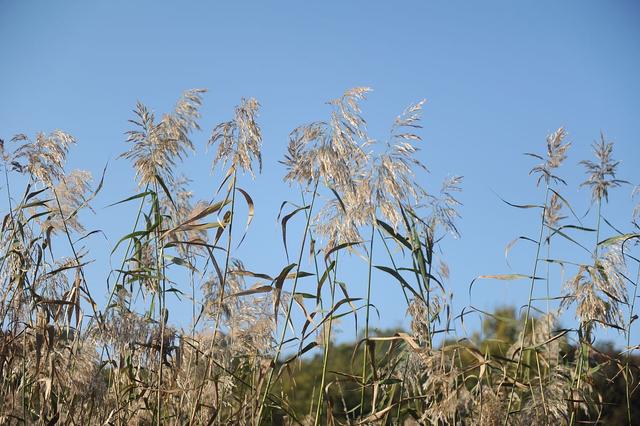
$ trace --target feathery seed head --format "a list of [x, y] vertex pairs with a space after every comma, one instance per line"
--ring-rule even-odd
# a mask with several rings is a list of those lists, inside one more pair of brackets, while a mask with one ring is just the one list
[[427, 192], [415, 180], [415, 168], [427, 170], [423, 163], [414, 157], [420, 149], [414, 145], [414, 141], [420, 141], [421, 137], [416, 134], [414, 129], [422, 128], [420, 124], [422, 109], [425, 101], [423, 100], [409, 107], [399, 116], [395, 120], [391, 130], [391, 139], [385, 143], [385, 152], [373, 157], [372, 172], [372, 200], [379, 208], [380, 213], [396, 228], [401, 218], [397, 205], [405, 205], [413, 199], [413, 204], [417, 204], [427, 196]]
[[[14, 169], [20, 172], [28, 172], [35, 180], [40, 182], [47, 186], [50, 186], [64, 175], [64, 167], [69, 146], [76, 143], [76, 140], [69, 134], [56, 129], [48, 135], [41, 133], [37, 133], [35, 141], [29, 140], [27, 136], [22, 134], [16, 136], [11, 140], [14, 142], [26, 142], [16, 149], [13, 154], [12, 165]], [[19, 163], [23, 158], [26, 162], [25, 164]]]
[[460, 215], [457, 209], [461, 204], [453, 193], [462, 191], [461, 185], [463, 178], [462, 176], [453, 176], [444, 180], [440, 192], [440, 196], [433, 201], [436, 221], [445, 228], [444, 229], [457, 238], [460, 234], [455, 223], [458, 218], [460, 218]]
[[543, 179], [548, 186], [552, 180], [554, 183], [561, 183], [566, 184], [566, 182], [555, 174], [555, 169], [557, 169], [567, 157], [566, 153], [572, 143], [563, 143], [567, 133], [563, 127], [561, 127], [553, 133], [547, 136], [546, 142], [547, 148], [546, 158], [536, 154], [529, 154], [539, 159], [544, 161], [544, 162], [532, 168], [529, 174], [539, 174], [537, 184], [539, 185]]
[[334, 107], [329, 122], [316, 122], [296, 128], [290, 135], [287, 155], [282, 163], [287, 167], [286, 181], [295, 181], [301, 183], [309, 184], [312, 180], [323, 179], [327, 185], [336, 189], [353, 189], [354, 185], [353, 178], [354, 173], [359, 173], [368, 158], [363, 150], [361, 141], [366, 140], [365, 121], [361, 115], [361, 110], [358, 102], [364, 99], [370, 88], [354, 88], [346, 91], [342, 97], [327, 102]]
[[51, 228], [53, 234], [65, 230], [65, 224], [71, 230], [78, 232], [83, 232], [84, 228], [78, 218], [78, 212], [82, 207], [87, 206], [88, 200], [88, 194], [92, 177], [90, 172], [81, 170], [74, 170], [66, 176], [62, 176], [59, 181], [54, 187], [54, 192], [57, 197], [57, 201], [51, 201], [52, 204], [51, 213], [42, 224], [43, 229]]
[[559, 197], [556, 193], [553, 193], [551, 197], [549, 202], [544, 211], [545, 220], [545, 224], [550, 227], [555, 228], [559, 222], [566, 218], [566, 216], [562, 216], [561, 213], [563, 204]]
[[208, 143], [210, 145], [219, 144], [213, 163], [214, 168], [220, 161], [224, 164], [231, 163], [232, 167], [247, 171], [254, 177], [253, 165], [254, 161], [258, 162], [259, 172], [262, 168], [261, 148], [262, 140], [261, 130], [256, 121], [257, 116], [260, 105], [254, 98], [245, 99], [243, 98], [240, 105], [235, 108], [234, 119], [218, 124], [214, 129]]
[[592, 144], [597, 161], [584, 160], [579, 163], [586, 167], [588, 179], [580, 185], [591, 187], [592, 193], [592, 201], [598, 201], [604, 199], [608, 202], [608, 191], [612, 188], [618, 187], [623, 183], [628, 183], [625, 181], [616, 179], [616, 169], [620, 162], [612, 160], [612, 154], [614, 146], [612, 142], [607, 142], [603, 133], [600, 134], [600, 142]]
[[625, 289], [626, 266], [620, 245], [613, 245], [605, 254], [595, 261], [594, 266], [582, 265], [576, 275], [566, 283], [565, 288], [569, 290], [568, 297], [563, 300], [562, 307], [566, 306], [572, 302], [576, 302], [576, 314], [583, 324], [590, 324], [604, 326], [612, 325], [617, 326], [623, 326], [623, 320], [622, 305], [627, 304], [627, 295]]
[[207, 91], [203, 89], [193, 89], [185, 92], [178, 101], [172, 113], [164, 115], [160, 121], [156, 123], [155, 115], [147, 109], [148, 108], [139, 101], [134, 111], [138, 120], [128, 120], [135, 125], [136, 129], [126, 132], [128, 142], [132, 143], [132, 147], [120, 156], [133, 161], [140, 186], [153, 183], [158, 175], [169, 185], [173, 180], [173, 169], [178, 161], [182, 160], [187, 152], [194, 149], [190, 136], [191, 131], [200, 129], [197, 120], [200, 116], [199, 109], [202, 103], [202, 94]]

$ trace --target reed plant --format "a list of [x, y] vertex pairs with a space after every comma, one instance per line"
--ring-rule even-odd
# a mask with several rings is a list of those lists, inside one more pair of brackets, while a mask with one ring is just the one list
[[[16, 136], [1, 145], [6, 205], [0, 236], [0, 421], [7, 424], [71, 424], [316, 425], [573, 424], [606, 420], [615, 403], [622, 407], [626, 424], [638, 422], [638, 345], [633, 342], [640, 263], [638, 259], [638, 206], [627, 225], [613, 224], [606, 216], [610, 196], [619, 196], [628, 183], [618, 177], [619, 162], [613, 159], [614, 145], [603, 134], [593, 146], [596, 159], [579, 162], [587, 171], [590, 207], [584, 216], [574, 209], [562, 169], [569, 166], [569, 135], [563, 127], [548, 135], [543, 154], [526, 154], [537, 162], [530, 171], [539, 190], [539, 200], [531, 204], [502, 200], [515, 210], [536, 212], [535, 221], [506, 247], [506, 257], [514, 250], [530, 250], [530, 270], [480, 275], [468, 285], [469, 303], [459, 309], [466, 292], [453, 285], [443, 241], [459, 238], [461, 176], [435, 180], [424, 163], [422, 117], [425, 101], [412, 104], [390, 123], [389, 134], [378, 138], [371, 134], [363, 111], [371, 89], [359, 86], [328, 102], [327, 118], [293, 128], [282, 160], [284, 181], [299, 194], [283, 201], [277, 217], [283, 241], [253, 241], [251, 235], [256, 207], [250, 190], [262, 169], [262, 136], [257, 99], [241, 99], [229, 120], [213, 126], [207, 146], [213, 148], [211, 188], [217, 189], [209, 199], [198, 200], [181, 163], [190, 155], [205, 152], [198, 142], [205, 89], [186, 90], [170, 111], [160, 116], [138, 102], [125, 139], [129, 148], [119, 158], [132, 164], [138, 190], [95, 210], [95, 198], [109, 182], [108, 166], [96, 181], [88, 171], [67, 170], [66, 160], [77, 140], [63, 131]], [[470, 302], [487, 280], [528, 282], [527, 298], [520, 309], [491, 312]], [[103, 213], [124, 208], [122, 236], [112, 242], [108, 259], [91, 257], [102, 231], [84, 227], [85, 215]], [[374, 304], [381, 292], [401, 293], [409, 327], [387, 332], [376, 329], [373, 315], [386, 315]], [[241, 259], [243, 244], [260, 244], [262, 250], [281, 251], [281, 263], [256, 272], [254, 259]], [[627, 346], [618, 352], [607, 350], [597, 341], [603, 329], [621, 335]], [[89, 283], [86, 270], [93, 262], [112, 266], [103, 286]], [[357, 338], [350, 347], [336, 343], [336, 330], [341, 322], [353, 324]], [[467, 329], [470, 315], [482, 317], [485, 338]], [[622, 384], [620, 401], [612, 401], [601, 383]]]

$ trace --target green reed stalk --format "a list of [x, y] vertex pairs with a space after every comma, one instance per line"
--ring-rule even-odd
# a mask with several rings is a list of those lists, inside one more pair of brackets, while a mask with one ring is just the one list
[[[26, 346], [24, 343], [22, 346], [23, 352], [21, 370], [22, 379], [23, 383], [21, 385], [22, 415], [26, 424], [27, 403], [26, 390]], [[14, 213], [12, 205], [8, 175], [6, 160], [4, 166], [7, 195], [12, 225], [12, 235], [9, 240], [14, 240], [17, 231]], [[0, 264], [0, 272], [4, 267], [5, 262], [8, 256], [9, 247], [8, 246]], [[27, 195], [26, 192], [20, 204], [23, 203]], [[3, 384], [6, 383], [6, 379], [3, 375]], [[3, 315], [7, 315], [8, 311], [3, 313]], [[31, 176], [29, 182], [31, 182]]]
[[[380, 230], [378, 228], [378, 234], [383, 243], [384, 246], [388, 255], [393, 268], [396, 272], [400, 273], [398, 269], [392, 254], [388, 245], [385, 238]], [[403, 295], [408, 306], [410, 303], [410, 301], [405, 288], [404, 286], [400, 286], [403, 293]]]
[[[580, 386], [584, 367], [585, 369], [585, 362], [587, 371], [589, 367], [589, 355], [590, 351], [589, 346], [592, 324], [590, 323], [584, 326], [584, 329], [580, 336], [580, 346], [578, 354], [579, 359], [576, 368], [574, 376], [575, 378], [575, 390], [579, 390]], [[601, 197], [598, 197], [597, 217], [596, 236], [594, 254], [594, 264], [597, 264], [598, 260], [599, 243], [601, 223], [601, 209], [602, 201]], [[576, 411], [573, 403], [569, 425], [574, 425], [575, 421]], [[574, 390], [574, 382], [573, 379], [571, 389]]]
[[[129, 257], [130, 250], [133, 243], [131, 238], [128, 243], [117, 273], [115, 284], [111, 289], [104, 309], [108, 309], [115, 294], [118, 282], [123, 273], [125, 263]], [[132, 231], [133, 233], [136, 230], [139, 222], [146, 199], [146, 193], [142, 198], [138, 209]], [[87, 327], [90, 328], [93, 323], [94, 318], [90, 318], [89, 322]], [[145, 188], [144, 193], [148, 192], [149, 186], [148, 183]]]
[[[407, 359], [409, 358], [405, 357], [405, 363], [402, 380], [400, 384], [399, 396], [399, 400], [397, 408], [396, 418], [396, 422], [398, 425], [400, 421], [402, 402], [402, 397], [404, 392], [404, 388], [407, 375], [408, 367]], [[382, 241], [394, 270], [399, 273], [398, 269], [392, 254], [388, 245], [380, 229], [378, 229], [378, 234]], [[402, 292], [408, 307], [410, 303], [405, 287], [401, 286]]]
[[631, 381], [629, 365], [631, 353], [631, 324], [633, 320], [633, 315], [637, 293], [638, 284], [640, 281], [640, 263], [639, 263], [637, 272], [636, 281], [634, 284], [634, 290], [629, 315], [629, 319], [626, 332], [627, 353], [625, 363], [625, 392], [627, 407], [627, 416], [628, 422], [631, 426], [631, 409], [630, 386], [630, 381]]
[[[323, 362], [319, 396], [318, 399], [318, 404], [315, 415], [314, 425], [318, 424], [320, 417], [320, 411], [323, 404], [324, 396], [324, 390], [327, 370], [330, 350], [333, 318], [333, 314], [330, 315], [328, 322], [327, 331], [325, 334], [324, 344], [325, 346], [323, 356]], [[333, 272], [334, 276], [332, 281], [330, 274], [326, 274], [329, 281], [331, 296], [331, 310], [333, 310], [335, 305], [335, 288], [337, 276], [338, 254], [336, 252], [336, 258]], [[325, 260], [325, 269], [329, 268]]]
[[[304, 231], [297, 262], [294, 280], [291, 292], [292, 296], [289, 301], [288, 307], [285, 315], [285, 319], [274, 356], [267, 380], [265, 389], [260, 401], [261, 401], [259, 406], [256, 426], [260, 426], [266, 400], [271, 388], [274, 371], [283, 346], [286, 334], [287, 325], [289, 322], [294, 300], [293, 296], [296, 292], [304, 249], [308, 234], [314, 206], [316, 198], [319, 181], [316, 179], [313, 192], [308, 215], [306, 221]], [[278, 313], [276, 312], [274, 314], [277, 318]]]
[[[370, 305], [372, 277], [373, 247], [374, 247], [375, 227], [374, 223], [371, 224], [371, 235], [369, 252], [368, 267], [367, 294], [366, 301], [365, 330], [364, 339], [365, 343], [363, 352], [362, 375], [362, 385], [360, 401], [360, 406], [361, 414], [364, 413], [364, 399], [366, 386], [367, 370], [366, 365], [367, 365], [369, 330]], [[375, 409], [372, 406], [372, 411]]]
[[[12, 234], [9, 240], [13, 240], [17, 231], [15, 225], [15, 218], [13, 209], [12, 204], [10, 190], [10, 183], [8, 178], [8, 174], [6, 162], [5, 162], [4, 166], [6, 189], [9, 208], [9, 212], [13, 226], [12, 227]], [[7, 258], [7, 254], [9, 250], [9, 247], [6, 248], [5, 253], [0, 262], [0, 273], [4, 268], [4, 266]], [[22, 204], [27, 195], [26, 192], [20, 204]]]
[[235, 211], [237, 169], [235, 165], [234, 166], [231, 191], [231, 213], [228, 231], [228, 237], [226, 251], [224, 272], [223, 273], [223, 281], [221, 284], [219, 302], [215, 323], [213, 341], [215, 342], [220, 324], [222, 312], [222, 308], [224, 299], [224, 295], [231, 257], [232, 233]]
[[[323, 365], [321, 377], [320, 391], [317, 400], [317, 405], [314, 418], [314, 425], [317, 425], [319, 421], [321, 408], [323, 404], [324, 396], [323, 390], [326, 374], [326, 370], [329, 354], [329, 350], [326, 333], [322, 334], [325, 339], [324, 344], [325, 346], [323, 352]], [[321, 277], [320, 270], [317, 259], [317, 254], [314, 249], [313, 254], [314, 265], [316, 276], [316, 281], [319, 288], [321, 285]], [[313, 411], [313, 406], [315, 399], [315, 385], [312, 391], [311, 401], [308, 415], [310, 418], [314, 410]], [[331, 309], [333, 309], [334, 303], [334, 287], [331, 285]], [[322, 295], [318, 294], [319, 299], [317, 302], [320, 306], [320, 310], [323, 311], [323, 302]], [[306, 205], [303, 188], [300, 188], [302, 205]], [[325, 262], [325, 271], [327, 271], [327, 279], [331, 282], [331, 278], [326, 261]], [[329, 341], [330, 343], [331, 323], [334, 317], [330, 317], [329, 322]], [[305, 218], [309, 220], [310, 214], [308, 211], [304, 210]], [[309, 237], [311, 241], [314, 241], [313, 233], [309, 230]], [[337, 258], [338, 254], [336, 254], [336, 267], [337, 265]], [[334, 271], [334, 282], [335, 280], [335, 269]]]
[[[213, 337], [209, 349], [211, 351], [215, 343], [220, 325], [224, 298], [224, 291], [229, 269], [231, 250], [233, 224], [235, 213], [235, 201], [236, 185], [237, 171], [235, 163], [233, 166], [233, 174], [231, 186], [231, 198], [230, 217], [228, 227], [228, 238], [227, 242], [223, 280], [220, 284], [220, 293], [214, 326]], [[203, 389], [212, 367], [211, 356], [208, 357], [205, 373], [202, 378], [202, 382], [198, 387], [198, 391], [197, 395], [190, 418], [190, 424], [193, 424], [201, 398]], [[225, 197], [225, 201], [229, 198], [229, 192]]]
[[516, 385], [522, 362], [524, 343], [528, 325], [532, 303], [533, 294], [536, 276], [540, 253], [542, 239], [544, 234], [545, 222], [545, 216], [550, 190], [547, 182], [545, 194], [545, 199], [541, 215], [541, 219], [539, 235], [536, 247], [536, 255], [530, 284], [528, 301], [525, 316], [524, 327], [520, 344], [520, 349], [518, 355], [518, 360], [515, 373], [513, 386], [511, 390], [504, 422], [504, 426], [508, 424], [510, 414], [516, 387]]
[[155, 226], [155, 238], [156, 264], [157, 274], [160, 274], [158, 285], [156, 290], [158, 294], [158, 305], [160, 326], [159, 337], [159, 367], [157, 387], [157, 411], [156, 424], [160, 426], [162, 417], [162, 384], [164, 369], [164, 364], [163, 360], [164, 354], [165, 327], [167, 311], [166, 306], [166, 300], [164, 250], [164, 244], [160, 241], [163, 219], [160, 210], [160, 204], [158, 196], [158, 184], [156, 179], [154, 188], [155, 194], [154, 200]]

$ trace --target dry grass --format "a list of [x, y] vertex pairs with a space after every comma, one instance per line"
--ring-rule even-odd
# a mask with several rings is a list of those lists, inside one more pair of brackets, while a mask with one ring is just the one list
[[[422, 101], [410, 106], [391, 123], [388, 139], [376, 140], [369, 136], [361, 105], [371, 89], [355, 87], [330, 103], [329, 118], [293, 129], [284, 159], [286, 183], [299, 185], [302, 203], [285, 203], [280, 216], [286, 262], [267, 273], [251, 271], [235, 254], [255, 213], [252, 197], [236, 184], [246, 171], [253, 177], [262, 169], [262, 137], [258, 119], [259, 103], [254, 99], [243, 99], [230, 120], [214, 127], [209, 143], [216, 148], [212, 166], [224, 175], [216, 201], [194, 201], [189, 180], [179, 174], [181, 160], [197, 149], [190, 136], [199, 126], [203, 90], [187, 90], [170, 113], [157, 120], [154, 113], [139, 102], [127, 140], [132, 146], [121, 156], [132, 162], [141, 192], [120, 202], [131, 206], [131, 227], [112, 249], [125, 255], [112, 272], [105, 305], [96, 304], [84, 276], [84, 266], [91, 260], [86, 230], [79, 219], [104, 183], [93, 184], [90, 172], [65, 170], [65, 161], [75, 138], [63, 132], [14, 137], [8, 145], [2, 144], [8, 209], [1, 228], [0, 291], [0, 421], [9, 424], [465, 424], [558, 424], [600, 420], [606, 400], [593, 385], [607, 365], [626, 381], [627, 422], [632, 423], [632, 403], [638, 388], [630, 333], [635, 316], [638, 259], [632, 255], [639, 237], [637, 207], [626, 230], [609, 237], [600, 236], [604, 205], [613, 189], [626, 183], [616, 177], [618, 162], [613, 159], [613, 144], [603, 137], [594, 146], [596, 161], [583, 161], [597, 214], [590, 226], [577, 217], [563, 193], [566, 183], [559, 171], [568, 158], [567, 132], [562, 127], [547, 137], [545, 155], [529, 154], [541, 161], [530, 171], [544, 187], [541, 204], [514, 207], [539, 210], [539, 237], [526, 237], [537, 247], [530, 274], [483, 275], [480, 279], [530, 280], [530, 294], [512, 340], [487, 346], [460, 328], [469, 312], [490, 315], [468, 306], [460, 314], [452, 312], [448, 268], [440, 242], [448, 235], [458, 236], [458, 196], [463, 178], [456, 176], [445, 179], [438, 191], [423, 187], [426, 168], [419, 156]], [[392, 280], [404, 294], [412, 330], [381, 336], [370, 331], [371, 296], [380, 280]], [[349, 367], [332, 372], [332, 334], [341, 316], [355, 316], [364, 330], [355, 346]], [[312, 398], [301, 412], [295, 398], [297, 366], [303, 354], [321, 353], [321, 370]], [[617, 357], [607, 357], [596, 348], [593, 331], [600, 327], [624, 334], [628, 347]], [[367, 261], [366, 294], [356, 294], [342, 279], [353, 253]], [[192, 322], [188, 330], [175, 326], [168, 311], [179, 302], [191, 304]], [[551, 248], [558, 239], [577, 246], [585, 255], [554, 259]], [[560, 328], [557, 318], [564, 312], [575, 313], [577, 323]], [[305, 224], [301, 235], [286, 234], [291, 220]], [[551, 263], [563, 265], [569, 280], [546, 269]], [[534, 298], [534, 286], [546, 282], [546, 298]], [[317, 288], [313, 294], [298, 291], [301, 280]], [[237, 203], [246, 203], [249, 217], [239, 217]]]

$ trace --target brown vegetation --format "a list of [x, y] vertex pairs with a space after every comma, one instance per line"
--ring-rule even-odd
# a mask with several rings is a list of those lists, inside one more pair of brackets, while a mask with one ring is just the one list
[[[285, 181], [299, 187], [302, 203], [284, 202], [279, 216], [287, 262], [266, 273], [251, 271], [234, 255], [253, 219], [254, 205], [249, 191], [238, 185], [246, 172], [253, 178], [262, 166], [258, 101], [244, 98], [230, 120], [214, 127], [209, 143], [215, 148], [213, 167], [224, 172], [215, 201], [194, 201], [187, 179], [177, 175], [179, 162], [196, 149], [190, 135], [199, 128], [203, 90], [186, 91], [173, 110], [160, 118], [139, 102], [127, 139], [131, 148], [121, 156], [133, 163], [140, 192], [119, 202], [131, 205], [131, 228], [116, 244], [112, 253], [125, 253], [108, 282], [107, 303], [98, 304], [89, 290], [83, 267], [91, 260], [87, 241], [93, 232], [84, 228], [79, 218], [103, 185], [104, 175], [95, 186], [88, 171], [65, 171], [65, 160], [75, 138], [61, 131], [29, 137], [20, 134], [2, 146], [8, 206], [1, 228], [0, 289], [0, 420], [8, 424], [411, 424], [564, 424], [615, 418], [617, 422], [637, 423], [638, 365], [631, 355], [639, 347], [631, 342], [638, 278], [638, 223], [630, 222], [628, 229], [606, 238], [602, 234], [603, 211], [612, 189], [626, 183], [617, 178], [612, 144], [603, 135], [594, 146], [596, 161], [583, 161], [596, 215], [591, 226], [578, 217], [562, 192], [564, 183], [559, 170], [568, 156], [567, 132], [561, 128], [547, 138], [545, 155], [531, 154], [540, 163], [533, 168], [543, 203], [512, 206], [539, 212], [538, 236], [525, 238], [536, 247], [530, 274], [481, 275], [477, 279], [528, 280], [530, 292], [521, 316], [505, 310], [490, 314], [468, 307], [459, 314], [452, 313], [448, 269], [439, 242], [448, 235], [455, 234], [462, 177], [446, 178], [439, 192], [428, 191], [417, 177], [427, 169], [418, 157], [423, 101], [407, 108], [392, 124], [388, 140], [371, 139], [360, 106], [370, 89], [354, 88], [331, 102], [329, 118], [293, 129], [285, 158]], [[396, 283], [404, 295], [412, 330], [381, 334], [371, 332], [371, 294], [376, 290], [374, 272]], [[341, 267], [352, 253], [367, 259], [367, 293], [357, 295], [341, 278]], [[337, 320], [344, 316], [356, 316], [364, 331], [352, 348], [331, 344]], [[170, 321], [170, 298], [177, 294], [192, 305], [192, 324], [186, 331]], [[485, 316], [484, 338], [459, 335], [455, 325], [473, 311]], [[598, 328], [609, 328], [624, 335], [628, 346], [617, 353], [594, 344]], [[553, 257], [552, 246], [559, 238], [587, 253], [581, 258]], [[563, 311], [576, 312], [577, 323], [562, 328], [557, 319]], [[314, 284], [315, 294], [299, 292], [301, 279]], [[534, 285], [546, 284], [546, 298], [534, 298]], [[565, 280], [548, 268], [560, 264], [570, 277]], [[293, 221], [303, 224], [299, 235], [286, 234]], [[373, 252], [385, 254], [386, 264], [374, 265]], [[606, 390], [609, 384], [619, 390], [614, 403]], [[246, 204], [248, 217], [239, 217], [238, 204]], [[294, 310], [302, 315], [303, 323], [294, 323]], [[310, 273], [301, 267], [309, 255]]]

